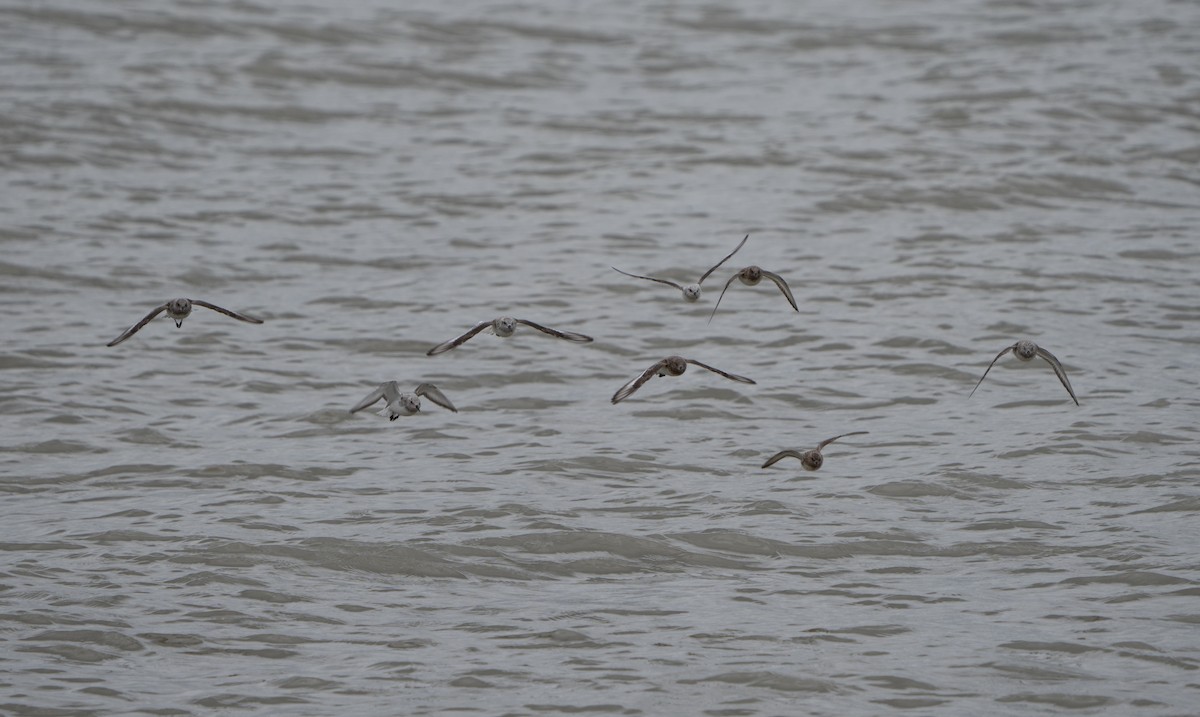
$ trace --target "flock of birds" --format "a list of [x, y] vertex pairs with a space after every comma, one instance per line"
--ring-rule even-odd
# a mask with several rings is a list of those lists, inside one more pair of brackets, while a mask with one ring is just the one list
[[[458, 410], [439, 388], [429, 383], [421, 383], [411, 392], [402, 391], [398, 382], [389, 381], [381, 384], [348, 411], [355, 413], [373, 406], [382, 400], [385, 404], [380, 413], [387, 413], [390, 420], [420, 412], [421, 397], [454, 413]], [[479, 323], [461, 335], [430, 348], [427, 356], [442, 354], [458, 347], [484, 331], [502, 338], [512, 336], [520, 324], [555, 338], [578, 343], [592, 342], [594, 338], [580, 333], [555, 329], [528, 320], [505, 317]], [[691, 364], [738, 383], [755, 384], [752, 379], [727, 372], [696, 360], [673, 355], [658, 361], [619, 388], [610, 399], [613, 405], [629, 398], [653, 377], [681, 376]], [[261, 319], [236, 312], [199, 299], [175, 298], [157, 307], [106, 346], [116, 346], [131, 337], [164, 312], [179, 328], [195, 306], [204, 307], [243, 322], [261, 324]], [[1025, 363], [1039, 356], [1048, 363], [1077, 406], [1079, 402], [1060, 361], [1047, 350], [1028, 340], [1020, 340], [999, 352], [988, 366], [968, 398], [973, 395], [997, 361], [1009, 352]], [[736, 279], [748, 286], [755, 286], [765, 278], [774, 283], [795, 311], [800, 311], [789, 286], [782, 276], [752, 264], [733, 274], [725, 284], [709, 318], [710, 323], [726, 292]], [[799, 459], [806, 471], [817, 471], [824, 463], [822, 449], [840, 438], [869, 433], [863, 430], [830, 437], [808, 451], [783, 450], [768, 458], [761, 467], [766, 468], [787, 457]], [[696, 302], [701, 296], [703, 282], [744, 246], [748, 239], [747, 234], [736, 248], [704, 273], [695, 284], [682, 285], [667, 279], [634, 274], [612, 267], [615, 271], [630, 277], [669, 285], [680, 291], [687, 302]]]

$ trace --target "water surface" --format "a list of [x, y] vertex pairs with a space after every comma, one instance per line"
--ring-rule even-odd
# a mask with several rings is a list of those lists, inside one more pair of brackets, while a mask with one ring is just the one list
[[[0, 305], [6, 347], [1, 356], [0, 713], [18, 715], [212, 714], [688, 714], [731, 715], [1192, 714], [1197, 696], [1197, 347], [1200, 10], [1180, 2], [745, 2], [734, 4], [389, 3], [57, 2], [0, 6], [5, 100], [0, 109]], [[461, 411], [433, 407], [399, 420], [346, 410], [382, 380], [438, 384]], [[523, 330], [507, 340], [483, 334], [436, 358], [427, 348], [502, 314], [591, 335], [595, 343], [575, 345]], [[179, 329], [163, 317], [114, 349], [103, 344], [173, 296], [200, 298], [267, 320], [253, 327], [199, 308]], [[616, 407], [611, 393], [656, 360], [677, 353], [756, 380], [742, 386], [694, 368], [679, 378], [656, 378]], [[1062, 359], [1082, 405], [1076, 408], [1046, 364], [1003, 358], [968, 401], [989, 360], [1020, 337], [1035, 340]], [[691, 282], [750, 233], [746, 247], [706, 281], [700, 303], [609, 268]], [[771, 284], [732, 287], [708, 323], [720, 286], [749, 263], [783, 274], [801, 306], [797, 314]], [[805, 474], [794, 460], [758, 468], [774, 452], [864, 429], [827, 448], [822, 471]]]

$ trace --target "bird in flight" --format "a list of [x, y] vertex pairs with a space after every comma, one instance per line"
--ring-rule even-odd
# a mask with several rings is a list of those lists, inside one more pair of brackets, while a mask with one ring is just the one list
[[569, 341], [581, 343], [592, 342], [594, 338], [578, 333], [558, 330], [540, 325], [531, 321], [509, 317], [502, 317], [489, 321], [482, 322], [460, 336], [435, 346], [426, 353], [430, 356], [437, 355], [453, 349], [461, 345], [479, 333], [486, 331], [500, 337], [510, 337], [514, 332], [518, 324], [530, 327], [551, 336]]
[[800, 460], [805, 471], [815, 471], [821, 468], [824, 461], [822, 449], [834, 441], [847, 436], [868, 434], [868, 431], [858, 431], [839, 435], [821, 442], [816, 448], [802, 452], [790, 449], [781, 451], [770, 457], [761, 467], [766, 468], [786, 457], [792, 457]]
[[615, 392], [611, 400], [615, 404], [629, 397], [653, 377], [660, 376], [680, 376], [686, 371], [688, 364], [693, 364], [731, 380], [742, 383], [756, 384], [752, 379], [726, 372], [701, 362], [679, 356], [670, 356], [660, 360], [647, 369], [640, 375], [628, 382]]
[[134, 335], [160, 314], [166, 312], [169, 318], [175, 321], [177, 328], [181, 327], [182, 323], [191, 313], [193, 306], [201, 306], [231, 317], [240, 321], [257, 324], [263, 324], [262, 320], [223, 308], [202, 300], [183, 298], [175, 298], [157, 307], [136, 324], [107, 344], [108, 348], [117, 345]]
[[695, 302], [700, 298], [702, 282], [726, 261], [734, 255], [746, 243], [749, 235], [746, 235], [736, 248], [719, 262], [704, 273], [695, 284], [681, 285], [671, 280], [634, 274], [612, 267], [616, 271], [627, 276], [657, 282], [671, 286], [681, 291], [684, 299], [689, 302]]
[[349, 413], [355, 413], [376, 404], [381, 399], [385, 401], [385, 409], [392, 421], [403, 415], [411, 415], [420, 411], [421, 402], [419, 397], [424, 396], [437, 405], [456, 413], [457, 410], [447, 397], [435, 386], [429, 383], [421, 383], [411, 393], [401, 392], [397, 381], [388, 381], [381, 384], [363, 399], [350, 409]]
[[786, 281], [779, 275], [753, 265], [744, 268], [735, 274], [727, 281], [709, 318], [710, 323], [715, 314], [723, 296], [735, 279], [748, 286], [755, 286], [764, 278], [769, 279], [778, 287], [794, 310], [798, 312], [798, 306]]
[[1053, 354], [1029, 340], [1021, 340], [1002, 350], [993, 360], [977, 383], [968, 398], [972, 396], [987, 375], [990, 370], [1002, 356], [1011, 351], [1020, 361], [1027, 362], [1031, 360], [1036, 356], [1044, 359], [1052, 368], [1058, 378], [1077, 406], [1079, 402], [1061, 363]]

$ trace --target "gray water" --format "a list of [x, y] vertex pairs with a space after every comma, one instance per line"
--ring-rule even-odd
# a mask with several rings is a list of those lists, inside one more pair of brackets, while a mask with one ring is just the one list
[[[84, 2], [49, 0], [0, 7], [0, 303], [5, 348], [0, 357], [0, 715], [237, 714], [1194, 715], [1200, 702], [1200, 453], [1195, 449], [1200, 335], [1200, 6], [1189, 1], [959, 2], [516, 3]], [[399, 420], [347, 410], [382, 380], [437, 384], [461, 411], [431, 406]], [[448, 354], [427, 358], [427, 348], [504, 313], [596, 338], [580, 345], [521, 330], [508, 339], [481, 334]], [[179, 330], [163, 316], [117, 348], [104, 343], [174, 296], [198, 298], [266, 319], [250, 326], [199, 307]], [[677, 378], [656, 378], [614, 407], [611, 393], [660, 358], [677, 353], [756, 380], [740, 385], [696, 368]], [[1023, 337], [1060, 357], [1082, 405], [1075, 406], [1046, 363], [1003, 357], [969, 400], [991, 358]], [[797, 295], [797, 314], [771, 284], [731, 286], [711, 324], [706, 320], [724, 282], [749, 263], [781, 273]], [[747, 245], [708, 280], [700, 303], [609, 268], [691, 282], [749, 234]], [[791, 459], [760, 469], [769, 455], [851, 431], [811, 474]]]

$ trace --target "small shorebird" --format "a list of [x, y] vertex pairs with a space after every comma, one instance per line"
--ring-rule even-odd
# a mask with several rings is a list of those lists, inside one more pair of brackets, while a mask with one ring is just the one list
[[235, 312], [198, 299], [178, 298], [169, 301], [151, 311], [143, 319], [106, 345], [110, 347], [117, 345], [135, 334], [161, 313], [165, 311], [170, 319], [175, 321], [177, 328], [181, 327], [183, 320], [190, 315], [193, 305], [205, 307], [244, 322], [262, 324], [262, 320]]
[[745, 236], [736, 248], [719, 262], [704, 273], [696, 283], [687, 285], [682, 285], [670, 280], [628, 273], [615, 267], [611, 267], [616, 271], [627, 276], [661, 283], [671, 286], [681, 291], [684, 299], [689, 302], [695, 302], [700, 298], [702, 282], [714, 271], [735, 254], [747, 242], [749, 234]]
[[725, 293], [736, 278], [748, 286], [755, 286], [764, 278], [771, 280], [779, 288], [794, 310], [798, 312], [798, 307], [790, 289], [784, 279], [779, 275], [756, 266], [749, 266], [744, 268], [730, 278], [725, 285], [709, 318], [710, 323]]
[[829, 444], [841, 438], [848, 436], [868, 434], [868, 431], [859, 431], [839, 435], [821, 442], [816, 448], [802, 452], [790, 449], [781, 451], [772, 456], [761, 467], [766, 468], [786, 457], [793, 457], [799, 459], [805, 471], [816, 471], [822, 467], [824, 460], [822, 453], [822, 449]]
[[425, 396], [432, 402], [455, 413], [458, 411], [446, 396], [434, 384], [420, 383], [412, 393], [400, 392], [398, 381], [388, 381], [381, 384], [374, 390], [348, 411], [354, 413], [373, 405], [381, 399], [385, 401], [389, 420], [393, 421], [402, 415], [411, 415], [420, 411], [420, 397]]
[[1047, 350], [1028, 340], [1021, 340], [1002, 350], [993, 360], [977, 383], [968, 398], [972, 396], [987, 375], [990, 370], [1000, 358], [1010, 351], [1021, 361], [1028, 362], [1036, 356], [1043, 358], [1052, 368], [1062, 384], [1078, 407], [1079, 403], [1066, 374], [1059, 360]]
[[695, 365], [734, 381], [750, 384], [756, 384], [754, 380], [741, 376], [735, 375], [697, 361], [679, 356], [669, 356], [657, 362], [636, 378], [628, 382], [615, 392], [611, 400], [615, 404], [629, 397], [654, 376], [679, 376], [685, 372], [689, 363]]
[[426, 355], [432, 356], [443, 353], [459, 346], [481, 332], [486, 331], [500, 337], [508, 337], [513, 334], [518, 323], [527, 326], [554, 337], [580, 343], [592, 342], [594, 338], [578, 333], [558, 330], [546, 327], [524, 319], [515, 319], [511, 317], [502, 317], [489, 321], [482, 322], [460, 336], [440, 344], [429, 350]]

